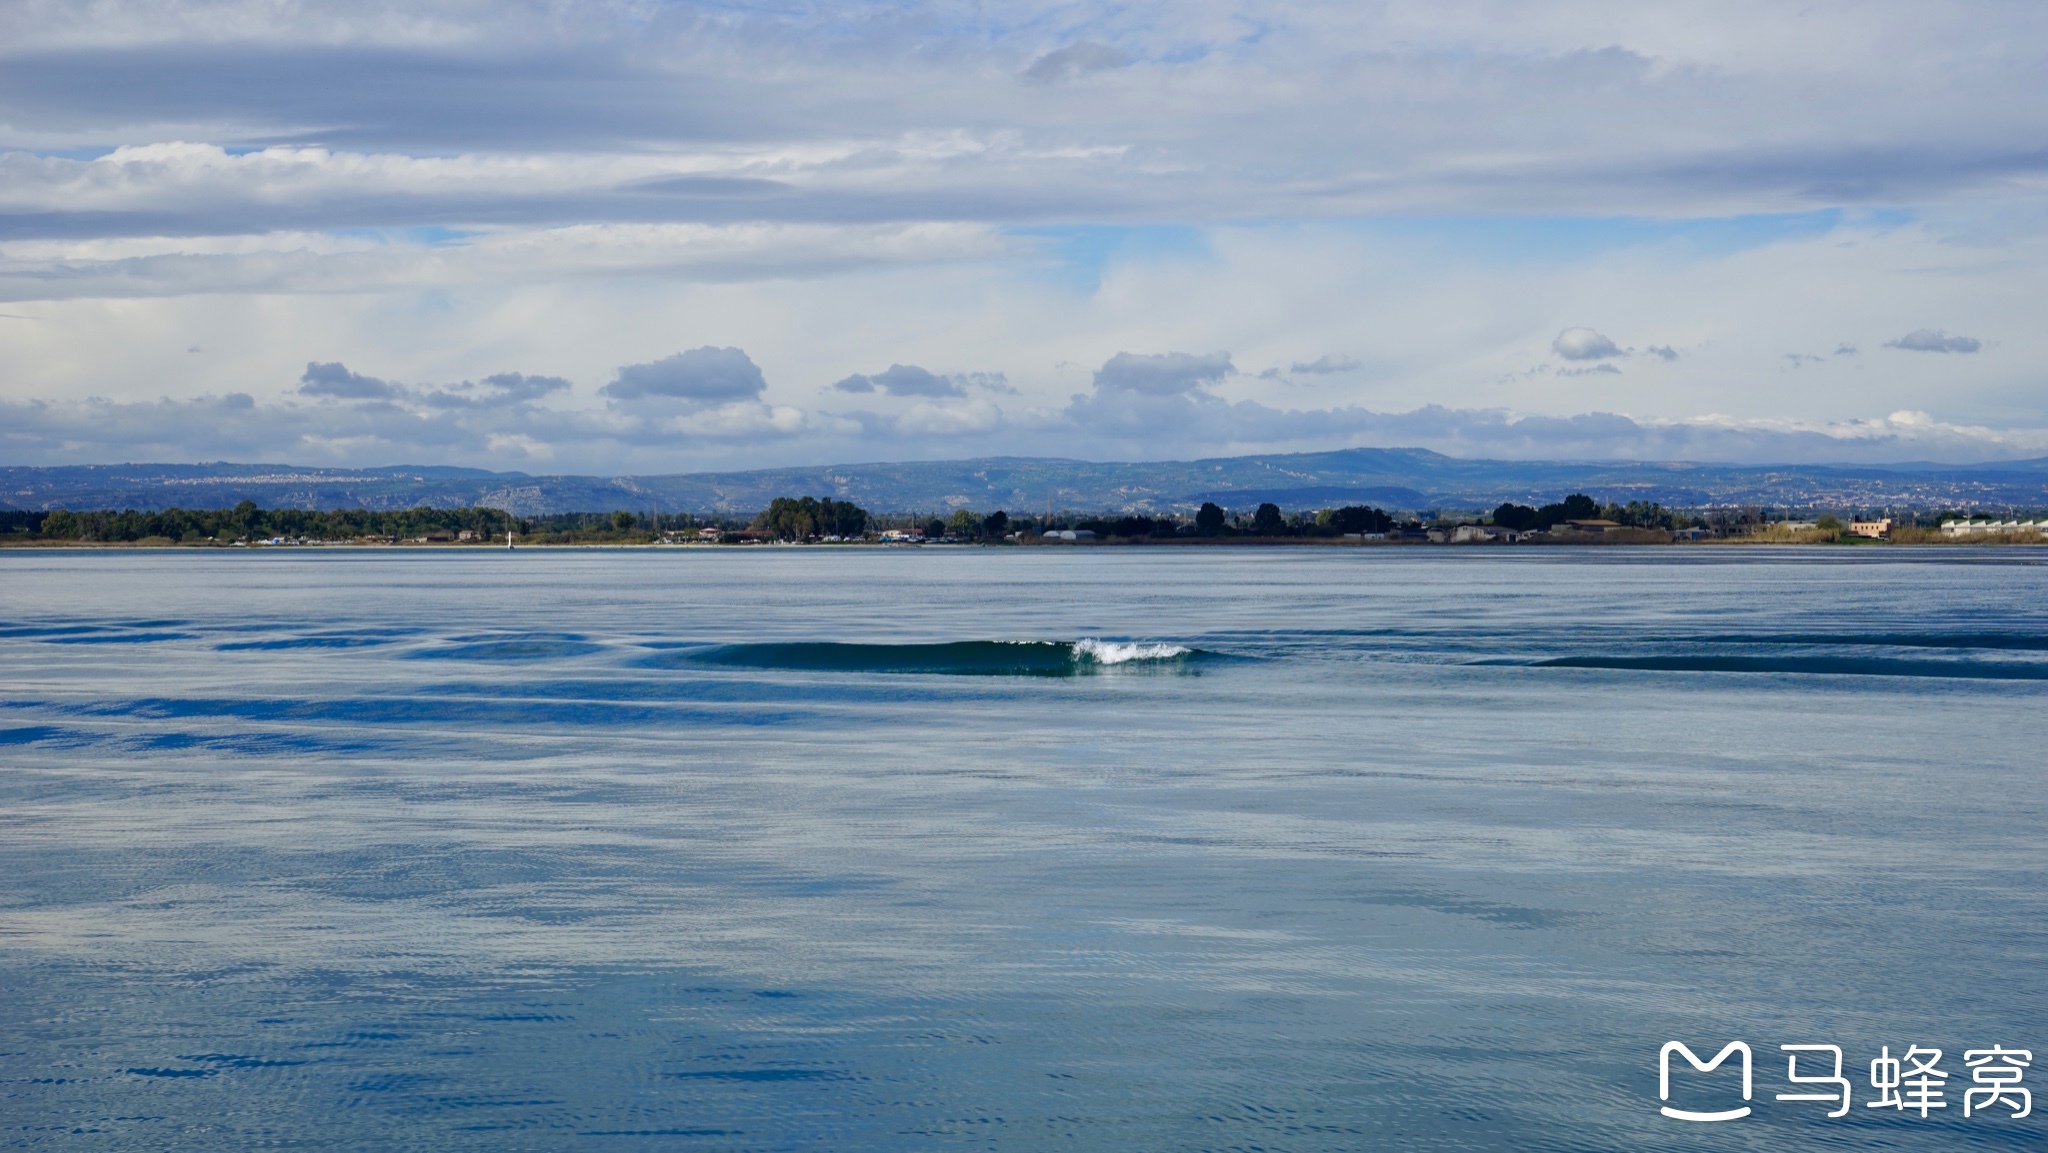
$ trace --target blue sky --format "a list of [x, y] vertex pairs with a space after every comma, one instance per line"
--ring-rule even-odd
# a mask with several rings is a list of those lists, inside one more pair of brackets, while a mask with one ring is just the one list
[[0, 461], [17, 464], [220, 459], [350, 464], [442, 462], [539, 471], [622, 472], [1011, 453], [1147, 459], [1377, 443], [1489, 456], [1789, 460], [1992, 459], [2048, 455], [2042, 299], [2048, 299], [2048, 9], [2021, 3], [1129, 2], [746, 5], [622, 1], [30, 0], [0, 10]]

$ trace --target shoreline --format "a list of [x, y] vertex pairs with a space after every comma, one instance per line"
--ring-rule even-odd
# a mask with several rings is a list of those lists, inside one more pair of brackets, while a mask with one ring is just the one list
[[1471, 551], [1515, 551], [1533, 549], [1636, 549], [1677, 547], [1803, 549], [2048, 548], [2048, 541], [1977, 538], [1899, 541], [1859, 538], [1837, 541], [1794, 541], [1733, 537], [1658, 541], [1597, 539], [1525, 541], [1512, 544], [1494, 542], [1372, 541], [1340, 538], [1248, 537], [1073, 541], [925, 542], [844, 541], [826, 542], [669, 543], [641, 541], [539, 542], [507, 548], [501, 544], [437, 542], [367, 543], [352, 541], [229, 544], [158, 541], [0, 540], [0, 550], [109, 550], [259, 552], [288, 551], [386, 551], [487, 553], [491, 552], [605, 550], [720, 552], [740, 550], [817, 549], [899, 550], [928, 548], [950, 550], [1028, 548], [1087, 550], [1165, 548], [1342, 548]]

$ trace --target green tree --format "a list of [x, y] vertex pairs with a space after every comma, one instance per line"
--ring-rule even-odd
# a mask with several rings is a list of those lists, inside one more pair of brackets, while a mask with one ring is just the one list
[[1158, 523], [1148, 517], [1134, 515], [1121, 518], [1109, 528], [1113, 535], [1129, 538], [1138, 538], [1153, 535], [1158, 527]]
[[1000, 539], [1007, 533], [1010, 519], [1005, 511], [998, 509], [984, 519], [982, 526], [982, 532], [985, 537]]
[[260, 525], [262, 510], [253, 501], [245, 500], [236, 505], [231, 511], [228, 519], [233, 532], [242, 537], [254, 536]]
[[1196, 514], [1197, 530], [1207, 535], [1214, 535], [1223, 528], [1226, 518], [1225, 511], [1213, 502], [1204, 502]]
[[1260, 503], [1255, 512], [1253, 522], [1254, 531], [1264, 535], [1276, 535], [1283, 531], [1286, 523], [1283, 514], [1276, 504], [1270, 502]]
[[1546, 505], [1536, 511], [1536, 528], [1548, 529], [1567, 521], [1598, 519], [1602, 510], [1598, 502], [1584, 494], [1576, 493], [1568, 496], [1561, 502]]
[[1346, 506], [1330, 511], [1326, 521], [1319, 516], [1319, 522], [1340, 534], [1365, 533], [1384, 533], [1392, 527], [1393, 517], [1376, 507], [1364, 506]]
[[867, 511], [849, 502], [836, 502], [829, 498], [806, 498], [776, 497], [768, 508], [755, 517], [752, 528], [772, 530], [779, 538], [787, 540], [804, 540], [826, 535], [856, 537], [865, 532], [869, 518]]
[[1507, 502], [1497, 507], [1492, 514], [1493, 523], [1501, 527], [1517, 531], [1523, 531], [1536, 527], [1539, 512], [1533, 507]]

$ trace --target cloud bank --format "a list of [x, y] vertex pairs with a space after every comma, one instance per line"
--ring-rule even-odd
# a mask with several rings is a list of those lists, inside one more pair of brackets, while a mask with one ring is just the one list
[[320, 464], [382, 464], [422, 459], [594, 473], [673, 471], [648, 466], [679, 449], [706, 450], [719, 465], [770, 464], [871, 454], [882, 445], [913, 445], [917, 455], [1050, 454], [1104, 458], [1155, 456], [1163, 443], [1193, 455], [1353, 446], [1424, 447], [1456, 455], [1513, 459], [1787, 461], [1876, 463], [1940, 457], [1970, 461], [2048, 454], [2048, 428], [2001, 430], [1942, 422], [1916, 411], [1822, 424], [1709, 417], [1651, 421], [1603, 411], [1559, 416], [1427, 405], [1400, 412], [1363, 407], [1287, 408], [1219, 396], [1214, 388], [1234, 374], [1228, 353], [1116, 353], [1094, 372], [1091, 387], [1059, 409], [1006, 411], [986, 398], [906, 392], [913, 405], [895, 414], [833, 414], [762, 403], [763, 373], [741, 349], [704, 347], [620, 369], [595, 395], [602, 407], [540, 403], [568, 400], [574, 386], [558, 378], [509, 372], [447, 385], [410, 385], [327, 362], [307, 364], [296, 391], [281, 401], [259, 402], [244, 392], [154, 401], [0, 402], [0, 446], [14, 462], [29, 464], [191, 459], [219, 451]]
[[590, 471], [1000, 450], [1161, 457], [1241, 446], [1419, 443], [1501, 453], [1684, 454], [1758, 460], [1779, 452], [2010, 455], [2048, 422], [2036, 368], [2048, 358], [2032, 303], [2048, 292], [2048, 12], [1989, 0], [1719, 6], [1555, 0], [1359, 5], [1336, 0], [780, 6], [503, 0], [104, 0], [0, 7], [0, 449], [16, 459], [156, 455], [208, 460], [293, 443], [323, 461], [577, 459]]

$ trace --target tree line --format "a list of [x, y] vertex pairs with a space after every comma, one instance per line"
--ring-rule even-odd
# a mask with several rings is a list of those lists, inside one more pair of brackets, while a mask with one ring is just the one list
[[[1059, 528], [1087, 530], [1099, 538], [1138, 541], [1182, 537], [1330, 537], [1422, 528], [1422, 522], [1362, 504], [1288, 514], [1272, 502], [1261, 503], [1247, 515], [1206, 501], [1192, 517], [1136, 514], [1069, 514], [1044, 519], [957, 508], [947, 517], [877, 515], [853, 502], [809, 496], [778, 497], [754, 517], [702, 518], [686, 514], [650, 515], [623, 510], [515, 517], [495, 508], [372, 510], [264, 509], [247, 500], [230, 509], [137, 511], [0, 510], [0, 537], [127, 544], [144, 540], [197, 544], [268, 540], [449, 539], [468, 531], [473, 538], [502, 541], [509, 530], [530, 543], [646, 543], [681, 529], [716, 529], [715, 538], [730, 543], [748, 539], [813, 540], [828, 537], [857, 540], [886, 528], [915, 528], [929, 540], [992, 541]], [[1708, 510], [1705, 518], [1651, 502], [1603, 503], [1581, 492], [1542, 506], [1502, 503], [1485, 520], [1518, 531], [1542, 531], [1573, 520], [1606, 520], [1635, 528], [1664, 529], [1698, 526], [1738, 533], [1767, 520], [1760, 510]], [[1945, 512], [1901, 519], [1930, 526], [1963, 513]]]
[[1251, 516], [1232, 515], [1210, 501], [1190, 520], [1167, 515], [1064, 515], [1049, 521], [958, 508], [948, 518], [879, 517], [851, 501], [806, 497], [778, 497], [753, 518], [710, 519], [684, 514], [651, 515], [629, 511], [556, 513], [518, 518], [494, 508], [371, 510], [264, 509], [247, 500], [230, 509], [136, 511], [0, 510], [0, 534], [89, 543], [131, 543], [146, 540], [193, 544], [286, 540], [443, 539], [469, 532], [476, 539], [502, 541], [509, 530], [530, 543], [625, 543], [650, 541], [679, 530], [713, 529], [727, 543], [771, 535], [779, 540], [857, 539], [888, 526], [914, 528], [928, 539], [999, 541], [1014, 533], [1064, 528], [1089, 530], [1099, 537], [1138, 540], [1190, 535], [1328, 536], [1389, 530], [1396, 520], [1383, 510], [1358, 505], [1286, 516], [1274, 503], [1261, 504]]
[[326, 511], [260, 508], [253, 501], [243, 501], [232, 509], [192, 510], [173, 508], [156, 511], [84, 511], [56, 510], [45, 513], [11, 513], [3, 523], [9, 531], [26, 532], [45, 538], [86, 542], [133, 542], [152, 538], [187, 543], [274, 539], [352, 540], [364, 536], [417, 537], [438, 533], [457, 534], [465, 530], [486, 538], [517, 529], [517, 522], [502, 510], [487, 508], [440, 509], [425, 507], [392, 511], [341, 509]]
[[1695, 518], [1652, 502], [1632, 501], [1625, 505], [1610, 502], [1604, 506], [1587, 494], [1575, 493], [1558, 502], [1536, 507], [1504, 502], [1493, 511], [1492, 520], [1496, 525], [1519, 531], [1548, 530], [1573, 520], [1608, 520], [1627, 527], [1654, 529], [1673, 529], [1690, 526]]

